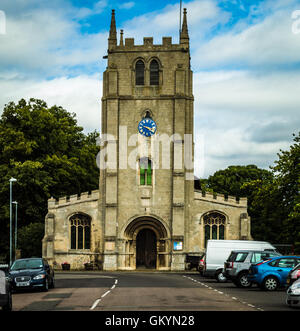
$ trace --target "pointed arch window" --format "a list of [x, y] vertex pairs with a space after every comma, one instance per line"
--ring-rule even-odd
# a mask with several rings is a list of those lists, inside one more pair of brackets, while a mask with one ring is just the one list
[[159, 85], [159, 65], [157, 61], [156, 60], [152, 60], [150, 64], [150, 85]]
[[73, 249], [90, 249], [90, 238], [91, 232], [90, 228], [91, 224], [91, 220], [89, 216], [81, 214], [75, 214], [77, 215], [73, 215], [70, 219], [70, 248]]
[[152, 185], [152, 162], [146, 157], [140, 159], [140, 185]]
[[145, 67], [144, 62], [142, 60], [138, 60], [136, 63], [135, 69], [136, 79], [136, 85], [144, 85]]
[[226, 219], [224, 215], [220, 213], [216, 212], [211, 213], [207, 214], [203, 217], [204, 225], [205, 246], [206, 248], [207, 240], [211, 239], [224, 240], [225, 238], [225, 227]]

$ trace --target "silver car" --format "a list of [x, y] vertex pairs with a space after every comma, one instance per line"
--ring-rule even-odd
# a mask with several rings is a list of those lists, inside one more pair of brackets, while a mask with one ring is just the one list
[[300, 278], [294, 282], [288, 289], [287, 292], [286, 302], [290, 307], [299, 306], [300, 308]]
[[0, 307], [2, 307], [2, 310], [11, 311], [12, 309], [12, 296], [10, 284], [6, 276], [4, 271], [0, 270]]
[[270, 259], [277, 256], [281, 256], [281, 254], [277, 252], [271, 251], [240, 250], [236, 250], [231, 252], [230, 256], [224, 264], [224, 270], [223, 272], [226, 278], [231, 280], [237, 287], [241, 287], [245, 288], [249, 287], [253, 284], [247, 280], [249, 279], [247, 278], [249, 269], [252, 263], [257, 263], [261, 261]]

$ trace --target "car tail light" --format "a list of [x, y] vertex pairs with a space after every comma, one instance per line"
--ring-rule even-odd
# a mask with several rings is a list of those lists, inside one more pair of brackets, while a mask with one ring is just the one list
[[225, 268], [230, 269], [232, 269], [234, 267], [234, 263], [232, 262], [226, 262], [225, 264]]
[[[294, 277], [292, 278], [297, 279], [300, 277], [300, 270], [297, 270], [294, 274]], [[292, 273], [292, 275], [293, 275], [293, 274]]]

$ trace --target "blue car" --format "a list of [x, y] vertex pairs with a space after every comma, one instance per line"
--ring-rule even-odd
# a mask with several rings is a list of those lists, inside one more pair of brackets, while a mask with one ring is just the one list
[[266, 261], [262, 261], [256, 264], [251, 265], [248, 276], [248, 280], [253, 283], [258, 285], [262, 289], [270, 291], [274, 291], [280, 287], [285, 286], [288, 274], [300, 261], [300, 256], [279, 256]]

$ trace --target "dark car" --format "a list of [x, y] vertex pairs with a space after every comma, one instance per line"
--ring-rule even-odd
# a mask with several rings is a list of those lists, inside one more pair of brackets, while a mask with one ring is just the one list
[[189, 270], [193, 270], [191, 269], [196, 268], [197, 271], [198, 269], [199, 260], [201, 259], [201, 256], [197, 255], [198, 256], [190, 255], [186, 255], [186, 257], [185, 262], [187, 263], [187, 267]]
[[0, 307], [2, 307], [2, 310], [9, 311], [13, 310], [12, 309], [12, 297], [11, 288], [9, 280], [6, 276], [5, 272], [2, 270], [0, 270]]
[[54, 272], [45, 259], [41, 258], [27, 258], [25, 259], [19, 259], [14, 262], [11, 267], [9, 271], [9, 276], [11, 284], [13, 291], [38, 288], [48, 292], [48, 288], [54, 288]]
[[297, 280], [300, 279], [300, 263], [294, 267], [289, 273], [287, 277], [287, 285], [290, 286]]

